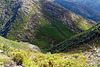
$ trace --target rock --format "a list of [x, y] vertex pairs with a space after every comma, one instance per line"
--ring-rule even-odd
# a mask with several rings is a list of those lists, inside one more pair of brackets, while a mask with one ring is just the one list
[[24, 67], [20, 65], [21, 66], [13, 66], [16, 67]]
[[0, 50], [0, 53], [4, 52], [2, 51], [4, 50]]
[[100, 57], [100, 53], [99, 52], [98, 57]]
[[39, 48], [37, 46], [30, 44], [28, 46], [35, 51], [39, 53], [41, 52]]

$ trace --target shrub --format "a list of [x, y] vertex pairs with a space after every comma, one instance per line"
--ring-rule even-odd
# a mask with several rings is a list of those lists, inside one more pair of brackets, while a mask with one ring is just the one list
[[6, 57], [4, 58], [0, 56], [0, 65], [5, 65], [6, 63], [10, 63], [10, 59]]
[[22, 65], [23, 60], [24, 56], [23, 53], [18, 52], [16, 53], [15, 53], [13, 58], [14, 62], [18, 63], [16, 64], [18, 65]]
[[10, 47], [8, 45], [4, 45], [3, 48], [4, 53], [8, 55], [9, 50], [10, 52]]
[[30, 54], [29, 56], [28, 52], [24, 51], [19, 50], [21, 51], [17, 50], [19, 51], [13, 52], [11, 56], [13, 57], [14, 63], [15, 61], [17, 65], [22, 65], [26, 67], [34, 67], [34, 64], [36, 67], [34, 60], [33, 62], [30, 58]]
[[3, 47], [3, 44], [0, 44], [0, 48], [2, 51]]
[[74, 54], [73, 57], [78, 58], [80, 56], [78, 54]]
[[26, 67], [33, 67], [34, 66], [35, 67], [34, 64], [35, 66], [35, 62], [28, 58], [24, 58], [23, 61], [22, 65]]
[[79, 53], [82, 53], [82, 50], [79, 50]]
[[84, 60], [88, 58], [85, 56], [82, 56], [79, 58]]

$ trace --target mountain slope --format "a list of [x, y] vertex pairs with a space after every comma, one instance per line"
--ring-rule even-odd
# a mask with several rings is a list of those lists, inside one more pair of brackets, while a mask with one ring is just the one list
[[86, 1], [86, 0], [83, 2], [81, 2], [85, 4], [98, 11], [100, 11], [99, 5], [100, 7], [100, 1], [99, 0], [89, 1], [91, 0]]
[[98, 0], [84, 0], [80, 1], [78, 0], [74, 0], [80, 2], [94, 9], [98, 11], [100, 11], [99, 5], [100, 7], [100, 1]]
[[97, 22], [99, 22], [100, 20], [100, 12], [97, 11], [93, 9], [88, 6], [83, 4], [76, 1], [76, 2], [72, 0], [55, 0], [55, 2], [59, 3], [59, 4], [68, 9], [71, 10], [71, 11], [76, 13], [86, 18], [91, 19]]
[[[77, 35], [73, 36], [70, 38], [67, 39], [61, 43], [51, 48], [52, 53], [53, 51], [56, 52], [56, 51], [60, 51], [61, 52], [61, 51], [68, 51], [68, 49], [72, 49], [72, 48], [78, 47], [82, 45], [84, 45], [85, 46], [85, 49], [87, 45], [86, 44], [91, 44], [92, 46], [93, 44], [98, 44], [99, 47], [99, 44], [100, 44], [100, 23], [97, 24], [97, 25], [91, 28], [92, 28], [82, 33], [77, 34]], [[85, 46], [86, 45], [86, 46]]]
[[0, 22], [2, 22], [0, 28], [1, 37], [2, 36], [8, 38], [8, 39], [22, 41], [31, 43], [37, 45], [41, 48], [47, 48], [62, 41], [71, 36], [88, 29], [94, 25], [95, 23], [95, 22], [90, 20], [84, 19], [84, 18], [80, 16], [75, 14], [59, 5], [51, 0], [8, 0], [1, 0], [0, 3], [2, 6], [0, 9], [1, 13], [0, 14], [1, 18]]

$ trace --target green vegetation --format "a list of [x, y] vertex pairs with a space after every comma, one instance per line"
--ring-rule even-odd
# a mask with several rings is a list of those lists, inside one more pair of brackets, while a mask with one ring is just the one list
[[[30, 44], [29, 43], [19, 42], [6, 39], [2, 37], [0, 37], [0, 49], [2, 49], [7, 52], [9, 52], [7, 50], [11, 51], [9, 50], [10, 48], [9, 47], [13, 48], [14, 49], [19, 49], [24, 50], [28, 51], [26, 50], [31, 50], [30, 46], [29, 48]], [[38, 50], [37, 46], [36, 47]], [[36, 52], [35, 50], [34, 52]]]
[[[89, 23], [87, 22], [89, 21], [79, 16], [79, 18], [78, 18], [73, 15], [75, 13], [72, 13], [68, 10], [60, 6], [55, 3], [48, 4], [48, 2], [45, 3], [47, 3], [47, 7], [44, 2], [43, 4], [41, 3], [47, 0], [44, 0], [40, 2], [32, 0], [33, 2], [33, 3], [30, 1], [25, 0], [27, 1], [22, 0], [22, 3], [18, 4], [17, 0], [0, 0], [0, 3], [5, 5], [0, 6], [3, 8], [1, 10], [8, 10], [5, 12], [0, 14], [4, 14], [3, 18], [1, 17], [0, 21], [2, 21], [0, 29], [1, 29], [0, 34], [2, 36], [7, 38], [11, 40], [15, 40], [19, 41], [28, 42], [32, 44], [34, 44], [40, 47], [41, 48], [47, 48], [47, 49], [52, 46], [56, 45], [65, 40], [65, 39], [70, 37], [74, 35], [80, 31], [79, 29], [84, 30], [86, 30], [91, 27], [91, 23]], [[53, 6], [56, 9], [52, 9]], [[81, 21], [78, 21], [78, 19], [81, 19]], [[85, 20], [87, 21], [85, 24], [84, 21]], [[73, 18], [71, 17], [74, 16]], [[77, 14], [76, 16], [78, 16]], [[61, 10], [63, 11], [60, 11]], [[67, 12], [69, 13], [66, 13]]]
[[6, 57], [7, 58], [2, 58], [0, 55], [0, 66], [2, 67], [7, 63], [12, 63], [10, 62], [11, 60], [10, 59]]
[[[96, 56], [94, 55], [93, 54], [93, 58], [86, 57], [85, 55], [89, 54], [88, 55], [90, 54], [87, 51], [91, 48], [87, 48], [87, 47], [83, 45], [84, 46], [78, 46], [78, 49], [77, 47], [70, 51], [71, 52], [63, 53], [59, 53], [52, 54], [49, 52], [45, 54], [42, 53], [38, 51], [33, 51], [35, 50], [37, 50], [33, 48], [33, 49], [30, 48], [28, 43], [26, 43], [20, 42], [20, 43], [6, 39], [2, 37], [0, 37], [0, 50], [4, 51], [1, 53], [0, 54], [1, 55], [3, 56], [0, 56], [0, 66], [6, 66], [6, 64], [14, 64], [15, 61], [17, 66], [20, 65], [27, 67], [93, 67], [93, 65], [96, 66], [93, 64], [91, 64], [92, 62], [91, 58], [92, 59]], [[72, 40], [74, 37], [74, 39], [79, 36], [84, 34], [84, 36], [87, 32], [91, 31], [98, 32], [100, 32], [94, 29], [97, 29], [99, 26], [99, 24], [97, 25], [94, 27], [93, 27], [87, 31], [84, 32], [71, 37], [70, 39], [69, 37], [69, 41], [72, 37]], [[99, 38], [98, 40], [91, 41], [91, 43], [100, 44]], [[58, 52], [61, 50], [59, 48]], [[95, 64], [97, 65], [99, 65], [99, 63]], [[94, 61], [98, 61], [100, 60], [96, 60]], [[56, 49], [59, 47], [54, 48]], [[39, 50], [38, 46], [37, 48]], [[61, 49], [63, 48], [61, 47], [60, 47]], [[99, 36], [98, 34], [97, 36]], [[98, 46], [97, 44], [96, 46]]]
[[[38, 51], [36, 51], [38, 52], [34, 51], [34, 47], [32, 50], [29, 46], [28, 48], [29, 44], [27, 43], [20, 42], [20, 43], [6, 39], [2, 37], [0, 37], [0, 50], [4, 51], [1, 53], [0, 54], [1, 55], [3, 56], [0, 56], [0, 66], [5, 66], [7, 64], [13, 64], [15, 61], [17, 66], [20, 65], [27, 67], [92, 67], [96, 65], [99, 65], [99, 63], [93, 64], [93, 62], [94, 61], [90, 60], [97, 56], [93, 55], [94, 56], [90, 58], [86, 56], [87, 54], [89, 55], [91, 54], [87, 52], [90, 50], [94, 50], [87, 47], [90, 47], [85, 45], [82, 46], [80, 43], [80, 46], [76, 45], [76, 47], [72, 50], [70, 49], [69, 51], [71, 52], [63, 53], [58, 53], [52, 54], [49, 52], [45, 54], [42, 53]], [[99, 24], [84, 32], [71, 37], [70, 39], [69, 37], [69, 42], [71, 41], [72, 43], [73, 39], [77, 38], [76, 39], [80, 36], [82, 35], [83, 37], [83, 35], [86, 36], [87, 34], [88, 33], [92, 31], [95, 33], [99, 32], [98, 33], [97, 36], [100, 36], [99, 34], [100, 32], [98, 30], [100, 29], [96, 29], [100, 26], [100, 24]], [[98, 47], [100, 43], [100, 42], [98, 38], [92, 41], [90, 41], [92, 47], [93, 42], [94, 44], [95, 42], [95, 46]], [[55, 51], [61, 52], [62, 50], [66, 46], [64, 46], [65, 44], [64, 45], [62, 44], [62, 46], [61, 46], [57, 47], [54, 48], [56, 49], [60, 47], [60, 49]], [[99, 62], [99, 60], [98, 59], [94, 59], [95, 62]], [[90, 38], [92, 34], [88, 34], [88, 35]], [[77, 42], [77, 43], [81, 41], [80, 40], [78, 41]], [[37, 49], [39, 50], [38, 47]]]
[[[2, 50], [2, 52], [0, 54], [1, 55], [0, 58], [0, 66], [6, 66], [7, 64], [11, 64], [10, 65], [15, 63], [15, 61], [17, 66], [19, 65], [27, 67], [93, 67], [93, 65], [96, 66], [94, 65], [99, 65], [99, 63], [93, 64], [93, 62], [94, 61], [90, 60], [97, 56], [93, 55], [94, 56], [90, 58], [86, 56], [87, 54], [90, 55], [90, 53], [86, 52], [91, 49], [86, 47], [87, 46], [83, 46], [85, 45], [81, 46], [75, 45], [79, 47], [77, 49], [77, 47], [70, 51], [71, 52], [63, 53], [58, 53], [52, 54], [49, 52], [45, 54], [44, 54], [39, 51], [35, 51], [40, 49], [38, 47], [30, 49], [32, 48], [28, 47], [31, 45], [27, 43], [19, 42], [20, 43], [13, 41], [9, 40], [2, 37], [0, 37], [0, 50]], [[97, 29], [100, 25], [100, 24], [99, 24], [84, 32], [71, 37], [71, 38], [70, 37], [69, 40], [70, 43], [70, 39], [71, 39], [75, 38], [74, 39], [76, 38], [77, 40], [77, 37], [84, 34], [84, 36], [88, 33], [86, 32], [90, 33], [88, 32], [94, 31], [94, 33], [97, 33], [98, 31], [97, 37], [98, 36], [100, 36], [99, 33], [99, 31], [98, 30], [100, 29]], [[91, 43], [99, 44], [95, 46], [97, 47], [100, 43], [99, 39], [100, 40], [99, 38], [97, 41], [97, 39], [93, 41], [90, 41], [90, 43]], [[63, 45], [61, 46], [60, 47], [61, 49], [55, 51], [61, 52], [59, 51], [62, 50], [63, 47], [62, 46], [66, 47]], [[100, 60], [96, 59], [94, 60], [97, 62]], [[91, 35], [93, 34], [89, 34], [89, 38]], [[59, 47], [55, 47], [55, 49], [59, 48]], [[77, 42], [81, 42], [79, 41], [81, 40], [77, 41]], [[71, 40], [72, 43], [73, 40]]]
[[[8, 50], [8, 54], [4, 53], [6, 52], [3, 50], [4, 52], [2, 53], [0, 53], [0, 54], [4, 54], [2, 55], [7, 57], [3, 58], [0, 57], [0, 65], [4, 66], [5, 65], [8, 63], [11, 64], [13, 64], [12, 61], [17, 63], [15, 64], [18, 65], [22, 65], [26, 67], [86, 67], [86, 64], [88, 59], [88, 58], [82, 55], [83, 54], [78, 55], [80, 54], [74, 54], [66, 53], [68, 54], [64, 53], [54, 54], [49, 53], [45, 54], [39, 53], [35, 53], [32, 51], [27, 51], [18, 49], [14, 49], [10, 47], [9, 46], [10, 50], [10, 52], [8, 48], [7, 52]], [[89, 65], [87, 66], [87, 67], [91, 66]], [[6, 49], [6, 47], [3, 48]]]
[[[99, 42], [99, 37], [100, 35], [99, 34], [100, 34], [100, 29], [99, 29], [100, 28], [100, 23], [98, 23], [98, 24], [89, 29], [90, 29], [81, 33], [75, 35], [76, 35], [69, 38], [59, 44], [52, 47], [51, 47], [51, 49], [50, 49], [52, 52], [62, 52], [62, 51], [66, 51], [71, 48], [70, 47], [76, 47], [76, 46], [79, 47], [79, 45], [84, 44], [84, 43], [89, 43], [90, 42], [93, 41], [94, 43]], [[95, 40], [94, 39], [95, 39]], [[94, 40], [94, 41], [93, 40]], [[99, 43], [98, 44], [99, 44]], [[55, 48], [56, 48], [56, 49]]]
[[[50, 43], [51, 44], [53, 45], [56, 44], [62, 41], [71, 36], [75, 35], [76, 34], [69, 29], [63, 24], [61, 23], [63, 22], [50, 20], [51, 21], [51, 25], [47, 22], [40, 18], [41, 19], [39, 19], [42, 24], [41, 28], [40, 26], [37, 32], [34, 34], [36, 34], [36, 38], [37, 39], [33, 40], [33, 44], [37, 45], [41, 48], [46, 48], [50, 47]], [[52, 44], [52, 41], [54, 41], [54, 43]]]
[[87, 30], [92, 26], [88, 25], [88, 23], [86, 23], [86, 22], [79, 19], [78, 18], [79, 23], [78, 24], [83, 30]]
[[[19, 3], [17, 4], [15, 0], [0, 0], [0, 3], [2, 3], [6, 5], [5, 9], [4, 10], [6, 11], [7, 9], [7, 12], [8, 13], [4, 12], [7, 18], [2, 18], [3, 25], [2, 23], [1, 25], [0, 23], [2, 31], [0, 35], [4, 35], [9, 39], [6, 39], [2, 37], [0, 37], [0, 67], [3, 67], [9, 65], [8, 67], [16, 66], [33, 67], [92, 67], [92, 63], [91, 58], [90, 58], [84, 55], [89, 54], [88, 51], [86, 54], [85, 49], [82, 45], [83, 49], [82, 47], [76, 46], [79, 48], [74, 48], [72, 51], [70, 48], [70, 47], [78, 45], [78, 44], [80, 45], [82, 44], [79, 43], [84, 42], [89, 38], [93, 36], [93, 34], [96, 33], [96, 36], [100, 36], [99, 28], [99, 30], [94, 30], [97, 29], [100, 25], [100, 24], [96, 25], [96, 26], [89, 29], [91, 26], [92, 25], [88, 23], [83, 21], [84, 20], [82, 17], [82, 20], [74, 20], [74, 19], [78, 19], [75, 17], [73, 20], [72, 17], [69, 13], [72, 13], [59, 5], [55, 5], [51, 3], [44, 2], [46, 0], [43, 0], [44, 4], [43, 2], [42, 6], [41, 3], [36, 1], [31, 0], [33, 1], [32, 5], [30, 1], [26, 0], [19, 5]], [[100, 43], [100, 38], [99, 40], [98, 38], [94, 40], [96, 45], [99, 45]], [[79, 29], [84, 30], [90, 29], [89, 30], [78, 34], [76, 34], [76, 32], [78, 33], [79, 31]], [[71, 51], [66, 53], [62, 53], [65, 52], [69, 49], [70, 49]], [[13, 40], [24, 41], [24, 42], [11, 41]], [[90, 34], [89, 34], [92, 30], [95, 33]], [[44, 14], [42, 11], [42, 8], [40, 7], [43, 7]], [[51, 52], [54, 53], [56, 54], [51, 54]], [[58, 15], [62, 15], [60, 16], [58, 18]], [[51, 8], [54, 7], [55, 7], [55, 9]], [[89, 42], [92, 43], [93, 43], [93, 41]], [[30, 42], [28, 43], [24, 43], [25, 42]], [[38, 49], [37, 45], [38, 46], [40, 47]], [[22, 3], [24, 4], [22, 7]], [[45, 7], [45, 3], [47, 3], [46, 5]], [[43, 50], [44, 53], [41, 52]], [[87, 34], [89, 35], [87, 37]], [[28, 44], [30, 43], [33, 43], [31, 44]], [[10, 39], [12, 40], [7, 40]], [[49, 51], [48, 53], [46, 52]], [[94, 57], [93, 55], [93, 57], [92, 60]], [[83, 39], [82, 37], [83, 35]], [[37, 46], [35, 46], [36, 44]], [[17, 6], [14, 6], [15, 5]], [[49, 12], [50, 11], [52, 12]], [[65, 19], [62, 19], [63, 18]], [[73, 27], [70, 27], [71, 26]], [[60, 43], [61, 42], [63, 43]], [[41, 48], [41, 51], [40, 50]]]

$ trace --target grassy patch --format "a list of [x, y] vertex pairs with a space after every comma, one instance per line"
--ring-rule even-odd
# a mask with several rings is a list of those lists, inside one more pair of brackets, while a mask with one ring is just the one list
[[50, 47], [50, 43], [51, 45], [53, 40], [54, 41], [53, 45], [58, 43], [73, 35], [75, 34], [63, 24], [61, 24], [63, 23], [59, 21], [55, 21], [50, 19], [51, 25], [47, 22], [49, 21], [46, 21], [41, 18], [39, 18], [39, 19], [42, 24], [43, 25], [39, 27], [37, 32], [36, 33], [36, 38], [33, 42], [33, 44], [37, 45], [41, 48], [45, 48]]
[[84, 21], [80, 20], [77, 21], [79, 21], [78, 24], [83, 30], [87, 30], [92, 26], [89, 25], [87, 25], [89, 24]]

